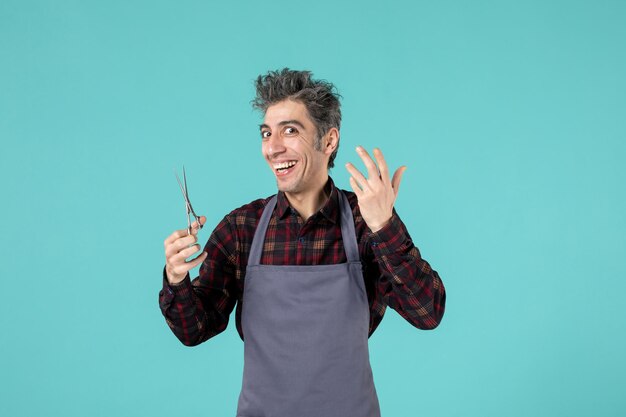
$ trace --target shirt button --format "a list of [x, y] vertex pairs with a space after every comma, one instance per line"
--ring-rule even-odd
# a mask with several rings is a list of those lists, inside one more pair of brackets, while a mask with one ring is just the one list
[[378, 246], [378, 242], [374, 241], [372, 241], [371, 244], [371, 246], [375, 247]]
[[305, 239], [304, 237], [300, 237], [298, 240], [299, 242], [303, 244], [304, 242], [305, 244]]

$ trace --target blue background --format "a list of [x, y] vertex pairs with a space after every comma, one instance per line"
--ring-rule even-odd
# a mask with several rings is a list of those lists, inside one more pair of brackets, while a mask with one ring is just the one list
[[619, 1], [354, 1], [350, 2], [40, 1], [0, 1], [0, 158], [1, 190], [0, 416], [234, 416], [241, 380], [243, 346], [231, 322], [225, 333], [196, 348], [185, 348], [168, 329], [158, 307], [165, 236], [186, 225], [184, 205], [172, 171], [186, 165], [192, 203], [209, 221], [199, 237], [205, 242], [213, 226], [231, 209], [275, 192], [275, 183], [260, 154], [259, 115], [250, 108], [255, 76], [282, 67], [312, 70], [317, 77], [335, 82], [344, 98], [341, 146], [332, 176], [340, 187], [349, 189], [344, 163], [359, 162], [354, 146], [381, 147], [391, 167], [408, 165], [396, 207], [423, 255], [442, 276], [448, 292], [446, 315], [436, 331], [417, 331], [390, 309], [370, 342], [371, 358], [384, 416], [618, 416], [626, 412], [626, 344], [623, 294], [625, 290], [626, 136], [626, 3]]

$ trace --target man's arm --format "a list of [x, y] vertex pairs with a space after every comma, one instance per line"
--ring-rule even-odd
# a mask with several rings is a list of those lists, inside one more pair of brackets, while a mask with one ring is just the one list
[[[189, 236], [182, 236], [173, 239], [179, 231], [175, 232], [165, 241], [167, 262], [163, 274], [163, 287], [159, 294], [159, 305], [169, 327], [179, 340], [186, 346], [195, 346], [226, 330], [230, 315], [236, 303], [235, 268], [228, 254], [233, 254], [236, 244], [226, 217], [214, 230], [204, 249], [205, 256], [201, 256], [195, 259], [203, 259], [198, 277], [191, 281], [188, 272], [193, 266], [194, 260], [185, 263], [183, 257], [192, 255], [184, 251], [197, 245], [189, 247], [188, 244], [196, 241]], [[180, 272], [186, 272], [180, 279]], [[181, 242], [175, 244], [176, 239]]]
[[357, 196], [359, 209], [363, 219], [372, 232], [370, 242], [381, 273], [378, 283], [380, 293], [384, 295], [388, 305], [396, 310], [406, 319], [415, 326], [422, 329], [432, 329], [440, 323], [445, 307], [445, 289], [439, 276], [421, 256], [418, 250], [414, 245], [404, 225], [393, 208], [398, 192], [402, 176], [407, 167], [402, 166], [391, 176], [386, 162], [380, 149], [374, 148], [375, 163], [364, 148], [358, 146], [356, 150], [367, 168], [367, 178], [351, 163], [345, 164], [350, 176], [350, 185]]
[[381, 274], [377, 284], [377, 292], [383, 296], [385, 303], [395, 310], [411, 324], [420, 329], [433, 329], [439, 325], [444, 314], [446, 297], [444, 285], [439, 276], [421, 256], [419, 250], [413, 243], [404, 224], [395, 211], [389, 223], [377, 232], [371, 234], [369, 241]]

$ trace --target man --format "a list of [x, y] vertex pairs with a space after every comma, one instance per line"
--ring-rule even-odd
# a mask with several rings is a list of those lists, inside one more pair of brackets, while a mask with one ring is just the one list
[[[445, 289], [438, 275], [421, 256], [393, 207], [405, 167], [401, 167], [391, 176], [381, 151], [374, 149], [374, 161], [362, 146], [356, 149], [368, 170], [367, 177], [351, 164], [347, 164], [352, 192], [338, 190], [328, 175], [339, 146], [341, 113], [339, 100], [332, 84], [311, 78], [311, 72], [282, 69], [257, 78], [254, 106], [264, 112], [264, 120], [260, 127], [263, 156], [276, 177], [278, 195], [256, 200], [231, 212], [216, 227], [200, 255], [187, 261], [198, 252], [197, 231], [206, 221], [202, 216], [189, 235], [187, 229], [176, 231], [165, 240], [166, 265], [159, 303], [168, 325], [184, 345], [196, 345], [223, 331], [236, 304], [236, 326], [244, 345], [244, 375], [237, 416], [332, 417], [378, 417], [380, 413], [369, 361], [368, 339], [381, 321], [387, 304], [419, 329], [433, 329], [439, 324], [444, 313]], [[201, 264], [199, 277], [191, 281], [187, 271]]]

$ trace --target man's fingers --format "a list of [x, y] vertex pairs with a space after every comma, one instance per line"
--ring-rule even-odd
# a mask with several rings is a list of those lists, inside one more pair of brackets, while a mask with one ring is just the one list
[[357, 146], [356, 150], [359, 155], [363, 161], [368, 171], [369, 180], [374, 179], [379, 177], [379, 173], [378, 169], [376, 165], [366, 150], [361, 146]]
[[167, 258], [172, 256], [179, 252], [183, 249], [197, 242], [197, 235], [193, 234], [191, 235], [186, 235], [169, 244], [165, 248], [165, 254]]
[[185, 236], [187, 236], [187, 230], [185, 229], [180, 229], [182, 230], [177, 230], [175, 231], [165, 239], [164, 244], [166, 247], [170, 244], [179, 239]]
[[190, 257], [201, 250], [200, 244], [196, 244], [182, 250], [168, 258], [168, 263], [175, 268], [181, 265], [188, 263], [186, 259]]
[[407, 167], [406, 166], [402, 166], [396, 170], [393, 176], [392, 182], [392, 186], [394, 190], [395, 195], [397, 196], [399, 189], [401, 180], [404, 173]]
[[359, 199], [363, 192], [354, 178], [354, 177], [350, 176], [349, 180], [351, 187], [356, 195], [357, 195], [357, 199], [358, 197]]
[[[164, 244], [166, 247], [170, 244], [179, 239], [183, 237], [188, 236], [188, 229], [187, 228], [181, 229], [175, 231], [169, 236], [165, 239]], [[198, 222], [194, 221], [191, 225], [192, 229], [192, 234], [197, 234], [198, 228]], [[199, 216], [201, 227], [206, 223], [206, 216]]]
[[188, 261], [178, 262], [170, 264], [168, 271], [176, 275], [183, 277], [192, 269], [199, 265], [205, 260], [208, 255], [207, 252], [203, 252], [198, 256]]
[[361, 172], [351, 163], [347, 163], [346, 168], [355, 180], [362, 190], [369, 190], [369, 185], [367, 180]]
[[178, 259], [183, 258], [181, 259], [185, 260], [201, 250], [201, 248], [199, 244], [195, 244], [191, 246], [180, 251], [176, 256]]
[[381, 150], [379, 148], [375, 148], [373, 152], [380, 172], [380, 176], [384, 184], [388, 187], [391, 183], [388, 167]]
[[208, 255], [207, 252], [202, 252], [200, 255], [186, 262], [186, 266], [188, 266], [190, 270], [194, 268], [200, 264], [205, 260]]
[[192, 230], [192, 233], [197, 233], [203, 226], [206, 222], [206, 217], [204, 216], [199, 216], [199, 221], [196, 221], [192, 222], [191, 226]]

